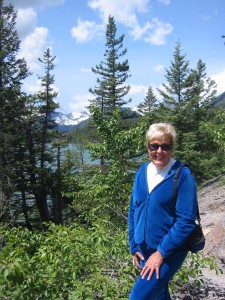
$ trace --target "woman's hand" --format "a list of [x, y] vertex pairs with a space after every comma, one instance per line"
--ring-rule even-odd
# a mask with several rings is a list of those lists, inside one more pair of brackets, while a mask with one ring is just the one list
[[163, 261], [163, 257], [159, 251], [158, 250], [152, 254], [148, 259], [144, 267], [141, 272], [142, 279], [144, 279], [147, 274], [149, 273], [147, 280], [150, 280], [154, 272], [156, 272], [156, 278], [159, 279], [160, 275], [159, 269], [160, 271], [160, 266], [162, 265]]
[[142, 270], [142, 268], [140, 264], [140, 260], [144, 260], [144, 258], [140, 252], [136, 252], [133, 256], [133, 265], [137, 266], [140, 271]]

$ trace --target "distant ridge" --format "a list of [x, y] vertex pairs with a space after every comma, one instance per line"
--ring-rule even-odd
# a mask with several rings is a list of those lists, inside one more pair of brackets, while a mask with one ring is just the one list
[[[54, 118], [57, 124], [58, 124], [58, 128], [60, 132], [65, 132], [73, 130], [77, 128], [79, 128], [85, 125], [91, 117], [91, 116], [92, 115], [85, 111], [81, 112], [72, 112], [64, 114], [65, 113], [59, 112], [54, 113]], [[128, 118], [129, 119], [135, 119], [139, 117], [140, 117], [140, 113], [138, 113], [137, 107], [132, 108], [130, 107], [122, 107], [121, 109], [123, 116], [124, 119]], [[213, 106], [218, 106], [224, 108], [225, 108], [225, 92], [223, 92], [223, 93], [216, 97], [216, 99], [211, 102], [210, 105]]]
[[221, 94], [213, 101], [211, 103], [212, 106], [218, 106], [224, 108], [225, 108], [225, 92], [224, 92]]
[[[77, 128], [79, 128], [85, 125], [91, 117], [91, 116], [92, 115], [85, 111], [81, 112], [74, 112], [63, 114], [65, 113], [59, 112], [55, 112], [53, 116], [53, 117], [58, 125], [58, 130], [61, 132], [66, 132], [71, 131]], [[122, 109], [121, 107], [122, 114], [124, 119], [137, 118], [141, 115], [137, 113], [136, 108], [124, 107]]]
[[54, 117], [57, 124], [62, 125], [77, 125], [83, 121], [88, 119], [91, 116], [85, 111], [83, 112], [73, 112], [65, 114], [64, 114], [60, 112], [55, 113], [55, 115]]
[[92, 116], [85, 111], [83, 112], [73, 112], [65, 114], [61, 112], [56, 112], [53, 117], [58, 125], [58, 130], [61, 132], [71, 131], [72, 130], [81, 126], [82, 126], [82, 122], [83, 123], [91, 117]]

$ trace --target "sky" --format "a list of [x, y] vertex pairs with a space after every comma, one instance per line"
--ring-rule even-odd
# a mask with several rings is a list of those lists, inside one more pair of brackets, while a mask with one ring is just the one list
[[48, 47], [55, 58], [55, 68], [53, 72], [55, 79], [54, 87], [58, 94], [56, 101], [60, 106], [60, 111], [64, 113], [87, 111], [88, 101], [94, 97], [89, 93], [89, 89], [97, 86], [97, 75], [90, 70], [104, 60], [106, 38], [105, 33], [109, 15], [114, 17], [117, 28], [117, 38], [125, 34], [123, 45], [128, 51], [121, 61], [128, 60], [131, 75], [125, 83], [131, 87], [128, 97], [132, 99], [128, 106], [133, 107], [144, 101], [148, 88], [152, 88], [157, 98], [161, 100], [156, 88], [162, 88], [162, 83], [167, 83], [164, 71], [170, 67], [176, 45], [179, 40], [182, 46], [182, 51], [191, 68], [195, 68], [200, 58], [206, 65], [207, 76], [216, 81], [218, 95], [225, 91], [225, 38], [221, 38], [225, 33], [225, 0], [75, 0], [4, 0], [5, 5], [11, 3], [17, 13], [17, 23], [16, 27], [21, 41], [20, 48], [18, 55], [25, 58], [32, 74], [24, 83], [24, 88], [28, 93], [32, 93], [40, 89], [40, 82], [37, 75], [45, 75], [38, 59], [43, 57], [44, 52]]

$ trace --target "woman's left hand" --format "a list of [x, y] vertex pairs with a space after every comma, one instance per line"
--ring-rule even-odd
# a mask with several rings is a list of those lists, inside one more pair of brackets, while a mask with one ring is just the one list
[[152, 254], [148, 259], [144, 267], [141, 272], [142, 279], [144, 279], [149, 272], [149, 274], [147, 280], [150, 280], [154, 272], [156, 272], [156, 278], [159, 279], [160, 275], [160, 266], [162, 265], [163, 261], [163, 257], [159, 251], [158, 250]]

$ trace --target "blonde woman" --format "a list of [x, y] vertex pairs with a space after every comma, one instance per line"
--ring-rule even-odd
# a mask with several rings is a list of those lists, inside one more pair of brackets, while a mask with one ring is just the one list
[[161, 123], [151, 125], [146, 134], [148, 152], [150, 160], [142, 165], [139, 169], [136, 174], [132, 191], [128, 220], [130, 251], [133, 257], [133, 262], [140, 270], [140, 274], [130, 294], [130, 300], [167, 300], [171, 299], [169, 294], [168, 283], [176, 272], [181, 266], [186, 257], [188, 252], [186, 242], [188, 237], [195, 227], [195, 223], [197, 203], [196, 183], [190, 171], [187, 167], [182, 168], [177, 185], [178, 194], [175, 208], [173, 193], [173, 179], [177, 170], [182, 164], [180, 161], [173, 158], [173, 153], [176, 137], [175, 129], [171, 124]]

